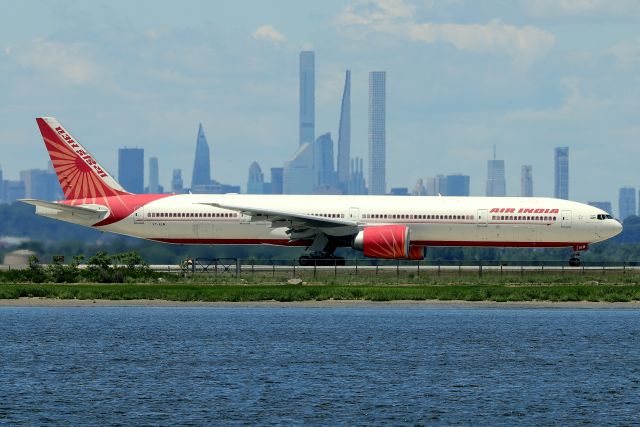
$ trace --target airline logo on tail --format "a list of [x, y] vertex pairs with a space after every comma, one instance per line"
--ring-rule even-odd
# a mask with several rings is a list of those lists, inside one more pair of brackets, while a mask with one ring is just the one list
[[108, 177], [108, 174], [102, 170], [102, 169], [93, 158], [89, 154], [85, 152], [79, 144], [75, 142], [71, 136], [60, 126], [59, 126], [54, 129], [60, 136], [60, 137], [64, 139], [80, 158], [82, 158], [88, 166], [93, 168], [100, 177], [104, 178]]
[[82, 145], [53, 117], [45, 117], [36, 119], [43, 138], [66, 199], [96, 199], [131, 194], [122, 188]]

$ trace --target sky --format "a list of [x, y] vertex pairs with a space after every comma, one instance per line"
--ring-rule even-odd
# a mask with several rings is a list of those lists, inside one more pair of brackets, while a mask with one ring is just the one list
[[202, 122], [211, 148], [213, 179], [245, 188], [250, 164], [256, 159], [269, 179], [268, 168], [282, 165], [298, 147], [298, 54], [302, 49], [316, 51], [316, 135], [330, 131], [336, 144], [345, 69], [352, 70], [352, 155], [367, 158], [367, 90], [369, 70], [387, 71], [387, 187], [413, 187], [418, 178], [461, 172], [471, 176], [471, 195], [485, 195], [487, 161], [496, 145], [498, 158], [506, 161], [507, 195], [520, 195], [520, 168], [524, 163], [533, 165], [534, 196], [553, 196], [553, 148], [570, 146], [570, 198], [579, 201], [611, 201], [616, 211], [618, 190], [623, 186], [639, 186], [640, 117], [640, 2], [633, 0], [493, 0], [362, 0], [307, 2], [293, 0], [216, 2], [188, 0], [177, 2], [138, 1], [0, 0], [4, 4], [0, 29], [0, 163], [6, 179], [18, 179], [20, 169], [45, 168], [49, 160], [33, 118], [53, 115], [116, 177], [118, 147], [144, 147], [145, 157], [158, 156], [163, 186], [169, 189], [172, 169], [181, 168], [186, 187], [190, 184], [198, 125]]

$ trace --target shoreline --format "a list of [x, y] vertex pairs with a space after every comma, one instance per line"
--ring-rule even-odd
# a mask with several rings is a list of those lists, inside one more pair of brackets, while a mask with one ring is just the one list
[[104, 299], [66, 299], [31, 297], [23, 297], [15, 299], [0, 299], [0, 308], [9, 307], [154, 307], [224, 307], [257, 308], [334, 308], [338, 307], [353, 308], [380, 307], [459, 308], [554, 308], [595, 309], [609, 308], [614, 309], [640, 309], [640, 301], [625, 302], [579, 301], [512, 301], [504, 302], [488, 301], [438, 300], [404, 300], [382, 301], [358, 300], [318, 300], [283, 302], [274, 300], [235, 302], [216, 301], [212, 302], [204, 301], [179, 301], [155, 299], [112, 300]]

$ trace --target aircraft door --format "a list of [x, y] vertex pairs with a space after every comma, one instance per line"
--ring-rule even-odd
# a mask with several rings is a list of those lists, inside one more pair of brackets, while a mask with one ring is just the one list
[[486, 209], [479, 209], [477, 212], [477, 225], [480, 227], [487, 227], [488, 217], [488, 210]]
[[139, 206], [141, 207], [136, 207], [134, 211], [134, 224], [143, 224], [144, 222], [144, 218], [145, 210], [144, 206]]
[[356, 221], [360, 219], [359, 214], [359, 208], [349, 208], [349, 219], [353, 220], [357, 220]]
[[561, 224], [562, 228], [571, 228], [572, 222], [572, 211], [568, 210], [563, 210], [561, 213]]

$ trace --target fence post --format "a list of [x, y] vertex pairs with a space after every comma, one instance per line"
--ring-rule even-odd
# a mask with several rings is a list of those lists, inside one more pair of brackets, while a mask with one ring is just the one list
[[626, 274], [626, 261], [623, 261], [623, 274]]
[[236, 258], [235, 263], [236, 261], [236, 278], [240, 276], [241, 263], [239, 258]]
[[417, 277], [421, 276], [420, 275], [420, 261], [418, 261], [417, 264]]
[[355, 275], [358, 276], [358, 260], [356, 257], [355, 262]]
[[296, 273], [296, 268], [295, 261], [294, 259], [292, 263], [293, 267], [293, 277], [295, 277]]
[[275, 277], [275, 260], [272, 260], [272, 277], [276, 278]]
[[441, 264], [439, 260], [438, 264], [437, 273], [437, 277], [440, 277], [441, 268]]
[[334, 277], [337, 277], [337, 258], [334, 258]]
[[397, 280], [399, 280], [400, 270], [400, 260], [397, 260], [396, 272], [396, 276]]
[[314, 260], [313, 277], [316, 278], [317, 272], [317, 260]]
[[482, 268], [482, 264], [480, 261], [479, 266], [479, 277], [482, 277], [483, 272]]

